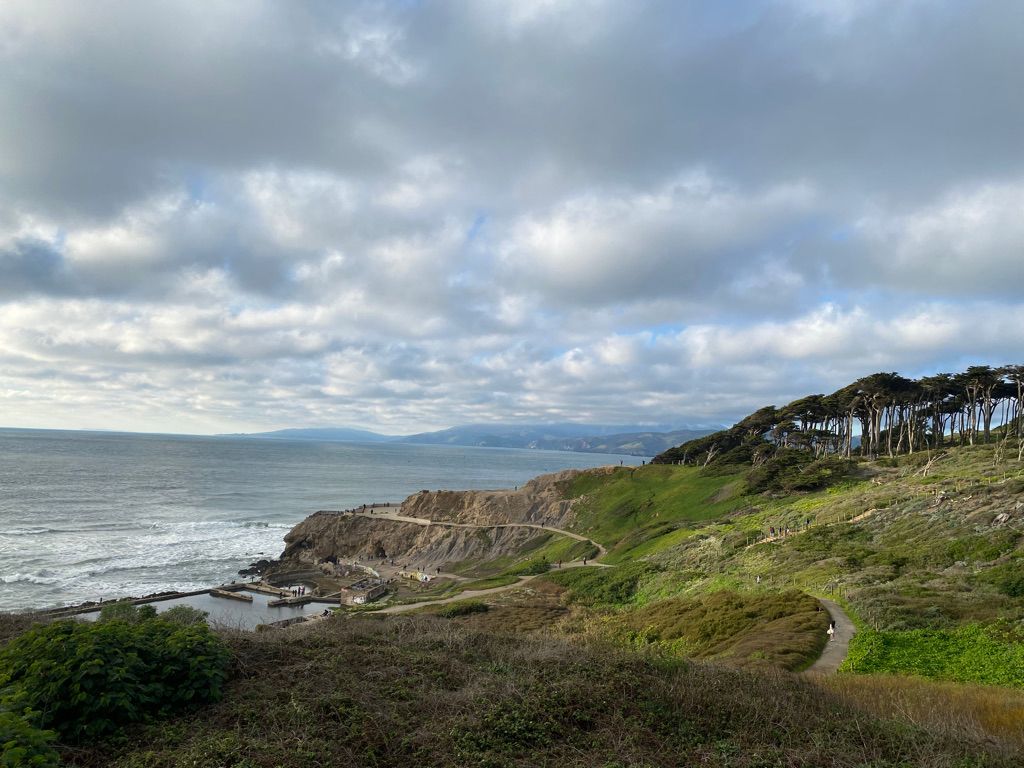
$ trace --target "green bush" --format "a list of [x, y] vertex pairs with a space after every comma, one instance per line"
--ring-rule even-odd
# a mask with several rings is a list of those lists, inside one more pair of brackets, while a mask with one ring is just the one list
[[558, 570], [548, 573], [545, 578], [568, 589], [571, 600], [590, 605], [618, 605], [634, 603], [641, 581], [659, 571], [656, 567], [644, 562], [626, 563], [614, 568], [578, 568]]
[[208, 616], [208, 612], [197, 609], [187, 605], [177, 605], [160, 614], [160, 618], [164, 621], [185, 626], [205, 623]]
[[514, 575], [536, 575], [546, 573], [551, 569], [550, 563], [546, 560], [531, 560], [524, 564], [509, 571]]
[[437, 611], [437, 615], [446, 618], [451, 618], [474, 614], [487, 612], [489, 609], [488, 605], [484, 602], [472, 600], [466, 600], [448, 604]]
[[777, 450], [773, 456], [760, 466], [751, 470], [747, 477], [747, 488], [749, 493], [776, 492], [789, 493], [822, 489], [849, 476], [855, 466], [855, 462], [836, 456], [830, 456], [815, 460], [809, 452], [792, 448]]
[[40, 712], [39, 725], [56, 729], [62, 738], [72, 742], [111, 734], [125, 724], [167, 714], [191, 705], [220, 699], [222, 682], [227, 678], [228, 650], [205, 624], [184, 626], [152, 618], [133, 623], [119, 620], [101, 621], [94, 624], [64, 621], [34, 628], [17, 638], [0, 651], [0, 705], [18, 709], [27, 708]]
[[60, 763], [59, 756], [53, 744], [56, 735], [53, 731], [43, 730], [34, 726], [31, 721], [38, 719], [38, 714], [27, 710], [20, 714], [7, 710], [0, 710], [0, 768], [56, 768]]
[[122, 601], [107, 605], [101, 608], [99, 621], [103, 622], [116, 621], [121, 621], [134, 624], [156, 617], [157, 612], [154, 606], [147, 604], [138, 606], [126, 601]]

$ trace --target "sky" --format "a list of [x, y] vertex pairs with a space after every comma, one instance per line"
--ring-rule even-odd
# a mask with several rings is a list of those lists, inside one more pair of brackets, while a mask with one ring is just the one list
[[336, 2], [3, 0], [0, 4], [0, 426], [200, 433], [350, 425], [395, 434], [480, 422], [730, 423], [758, 407], [835, 389], [876, 370], [913, 376], [1024, 361], [1024, 8], [1020, 0], [776, 0], [719, 2], [574, 0]]

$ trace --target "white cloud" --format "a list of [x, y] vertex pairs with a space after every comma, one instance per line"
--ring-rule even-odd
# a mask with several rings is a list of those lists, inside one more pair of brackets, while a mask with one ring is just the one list
[[1022, 4], [984, 0], [967, 11], [956, 3], [740, 2], [729, 5], [588, 2], [332, 4], [166, 2], [154, 7], [123, 0], [88, 4], [11, 0], [0, 7], [0, 394], [4, 423], [211, 431], [331, 423], [410, 431], [475, 420], [720, 421], [760, 405], [840, 384], [878, 368], [913, 373], [1020, 358], [1024, 271], [1024, 108], [1013, 73], [1024, 68], [1016, 33], [1024, 19]]

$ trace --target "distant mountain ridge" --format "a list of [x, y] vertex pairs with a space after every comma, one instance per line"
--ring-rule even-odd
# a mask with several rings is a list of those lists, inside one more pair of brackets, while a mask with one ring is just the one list
[[401, 436], [389, 436], [366, 430], [343, 428], [286, 429], [263, 433], [236, 435], [252, 438], [355, 442], [389, 442], [428, 445], [450, 445], [474, 447], [496, 447], [647, 456], [653, 456], [681, 443], [709, 434], [715, 430], [698, 427], [673, 428], [669, 425], [642, 426], [625, 425], [554, 424], [548, 425], [468, 425], [432, 432]]

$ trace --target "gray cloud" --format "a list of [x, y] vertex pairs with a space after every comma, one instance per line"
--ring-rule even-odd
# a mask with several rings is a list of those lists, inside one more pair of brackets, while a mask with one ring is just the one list
[[203, 431], [344, 422], [401, 431], [479, 420], [716, 421], [880, 368], [916, 373], [1018, 356], [1024, 280], [1024, 158], [1020, 3], [886, 2], [610, 2], [272, 3], [92, 3], [10, 0], [0, 6], [0, 315], [0, 403], [10, 424], [106, 426], [115, 402], [120, 427]]

